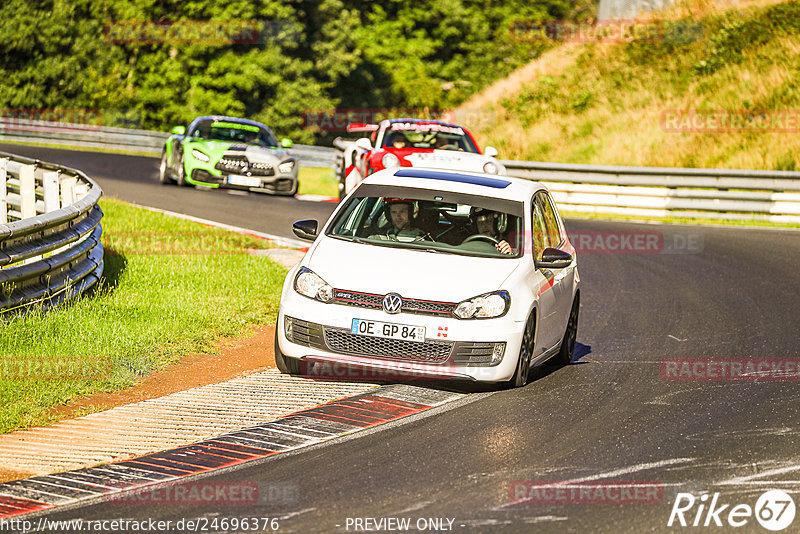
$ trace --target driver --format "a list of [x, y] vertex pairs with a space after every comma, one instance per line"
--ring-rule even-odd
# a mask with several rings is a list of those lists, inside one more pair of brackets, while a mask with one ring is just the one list
[[426, 234], [421, 230], [412, 226], [412, 217], [414, 209], [414, 201], [406, 198], [386, 198], [384, 201], [384, 208], [386, 217], [389, 222], [389, 226], [381, 233], [385, 234], [375, 237], [401, 240], [415, 240], [424, 236]]
[[476, 229], [477, 235], [485, 235], [493, 238], [497, 240], [495, 247], [500, 253], [510, 255], [515, 253], [509, 244], [500, 233], [497, 228], [497, 224], [500, 214], [492, 210], [483, 208], [473, 207], [470, 211], [470, 219], [473, 223]]
[[401, 133], [395, 131], [390, 138], [390, 145], [394, 148], [398, 149], [405, 148], [407, 144], [405, 136]]

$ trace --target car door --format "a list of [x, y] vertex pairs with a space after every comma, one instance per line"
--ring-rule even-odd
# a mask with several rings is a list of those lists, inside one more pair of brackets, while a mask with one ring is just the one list
[[[538, 299], [538, 328], [536, 336], [537, 340], [534, 356], [538, 356], [558, 343], [563, 332], [559, 333], [557, 304], [555, 292], [553, 290], [553, 283], [556, 273], [551, 269], [537, 267], [533, 281], [534, 285], [533, 290]], [[532, 212], [531, 223], [531, 230], [532, 250], [534, 262], [541, 261], [543, 249], [550, 247], [550, 243], [541, 202], [538, 202], [538, 194], [532, 198], [531, 208]]]
[[[574, 275], [574, 263], [567, 267], [558, 269], [551, 269], [554, 275], [552, 288], [556, 301], [556, 311], [557, 317], [555, 321], [561, 330], [561, 335], [565, 331], [569, 313], [571, 309], [573, 279]], [[545, 191], [541, 191], [537, 193], [537, 202], [541, 205], [541, 210], [547, 230], [549, 246], [572, 253], [573, 251], [567, 249], [567, 238], [565, 229], [550, 195]]]

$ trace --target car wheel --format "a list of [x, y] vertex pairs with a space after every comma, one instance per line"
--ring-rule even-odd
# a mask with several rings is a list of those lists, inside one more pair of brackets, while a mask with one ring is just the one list
[[284, 355], [280, 349], [278, 339], [278, 331], [279, 325], [276, 325], [275, 339], [274, 344], [274, 353], [276, 365], [281, 372], [281, 373], [295, 375], [300, 374], [300, 361], [296, 359]]
[[183, 158], [182, 156], [178, 163], [178, 167], [177, 172], [176, 181], [179, 186], [186, 186], [189, 184], [186, 180], [186, 173]]
[[163, 184], [169, 184], [173, 182], [169, 175], [167, 168], [167, 154], [166, 150], [162, 151], [161, 160], [159, 167], [159, 181]]
[[524, 330], [517, 363], [516, 369], [514, 374], [508, 383], [508, 386], [513, 388], [525, 386], [528, 379], [530, 368], [530, 362], [534, 346], [535, 322], [535, 313], [531, 313]]
[[578, 324], [579, 308], [580, 295], [576, 294], [571, 310], [566, 330], [562, 341], [560, 350], [557, 357], [558, 362], [564, 365], [569, 364], [573, 358], [576, 342]]

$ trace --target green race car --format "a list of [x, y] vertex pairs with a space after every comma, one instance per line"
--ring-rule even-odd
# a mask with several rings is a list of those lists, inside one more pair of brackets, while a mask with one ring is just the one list
[[193, 120], [188, 128], [176, 126], [167, 140], [162, 153], [159, 174], [161, 183], [176, 182], [180, 185], [198, 185], [216, 188], [222, 187], [293, 196], [298, 190], [298, 176], [299, 160], [286, 151], [293, 143], [285, 137], [280, 144], [270, 129], [263, 124], [249, 120], [220, 116], [203, 116]]

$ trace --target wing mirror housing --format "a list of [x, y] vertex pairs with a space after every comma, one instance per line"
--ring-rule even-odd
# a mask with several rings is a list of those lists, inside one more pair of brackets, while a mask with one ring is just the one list
[[293, 142], [289, 139], [287, 138], [283, 138], [281, 141], [281, 146], [285, 148], [290, 148], [293, 146]]
[[495, 157], [499, 154], [498, 150], [494, 147], [490, 146], [486, 146], [488, 147], [485, 147], [484, 154], [489, 157]]
[[185, 135], [186, 131], [185, 127], [183, 126], [176, 126], [172, 128], [171, 133], [177, 135]]
[[318, 221], [309, 219], [307, 220], [300, 220], [293, 223], [293, 231], [296, 236], [302, 239], [312, 241], [316, 240], [318, 225]]
[[372, 146], [371, 141], [367, 138], [361, 138], [357, 140], [356, 139], [355, 144], [356, 146], [365, 150], [371, 150]]
[[556, 248], [548, 247], [542, 252], [542, 259], [535, 262], [537, 268], [564, 268], [569, 266], [573, 260], [573, 256], [566, 252]]

